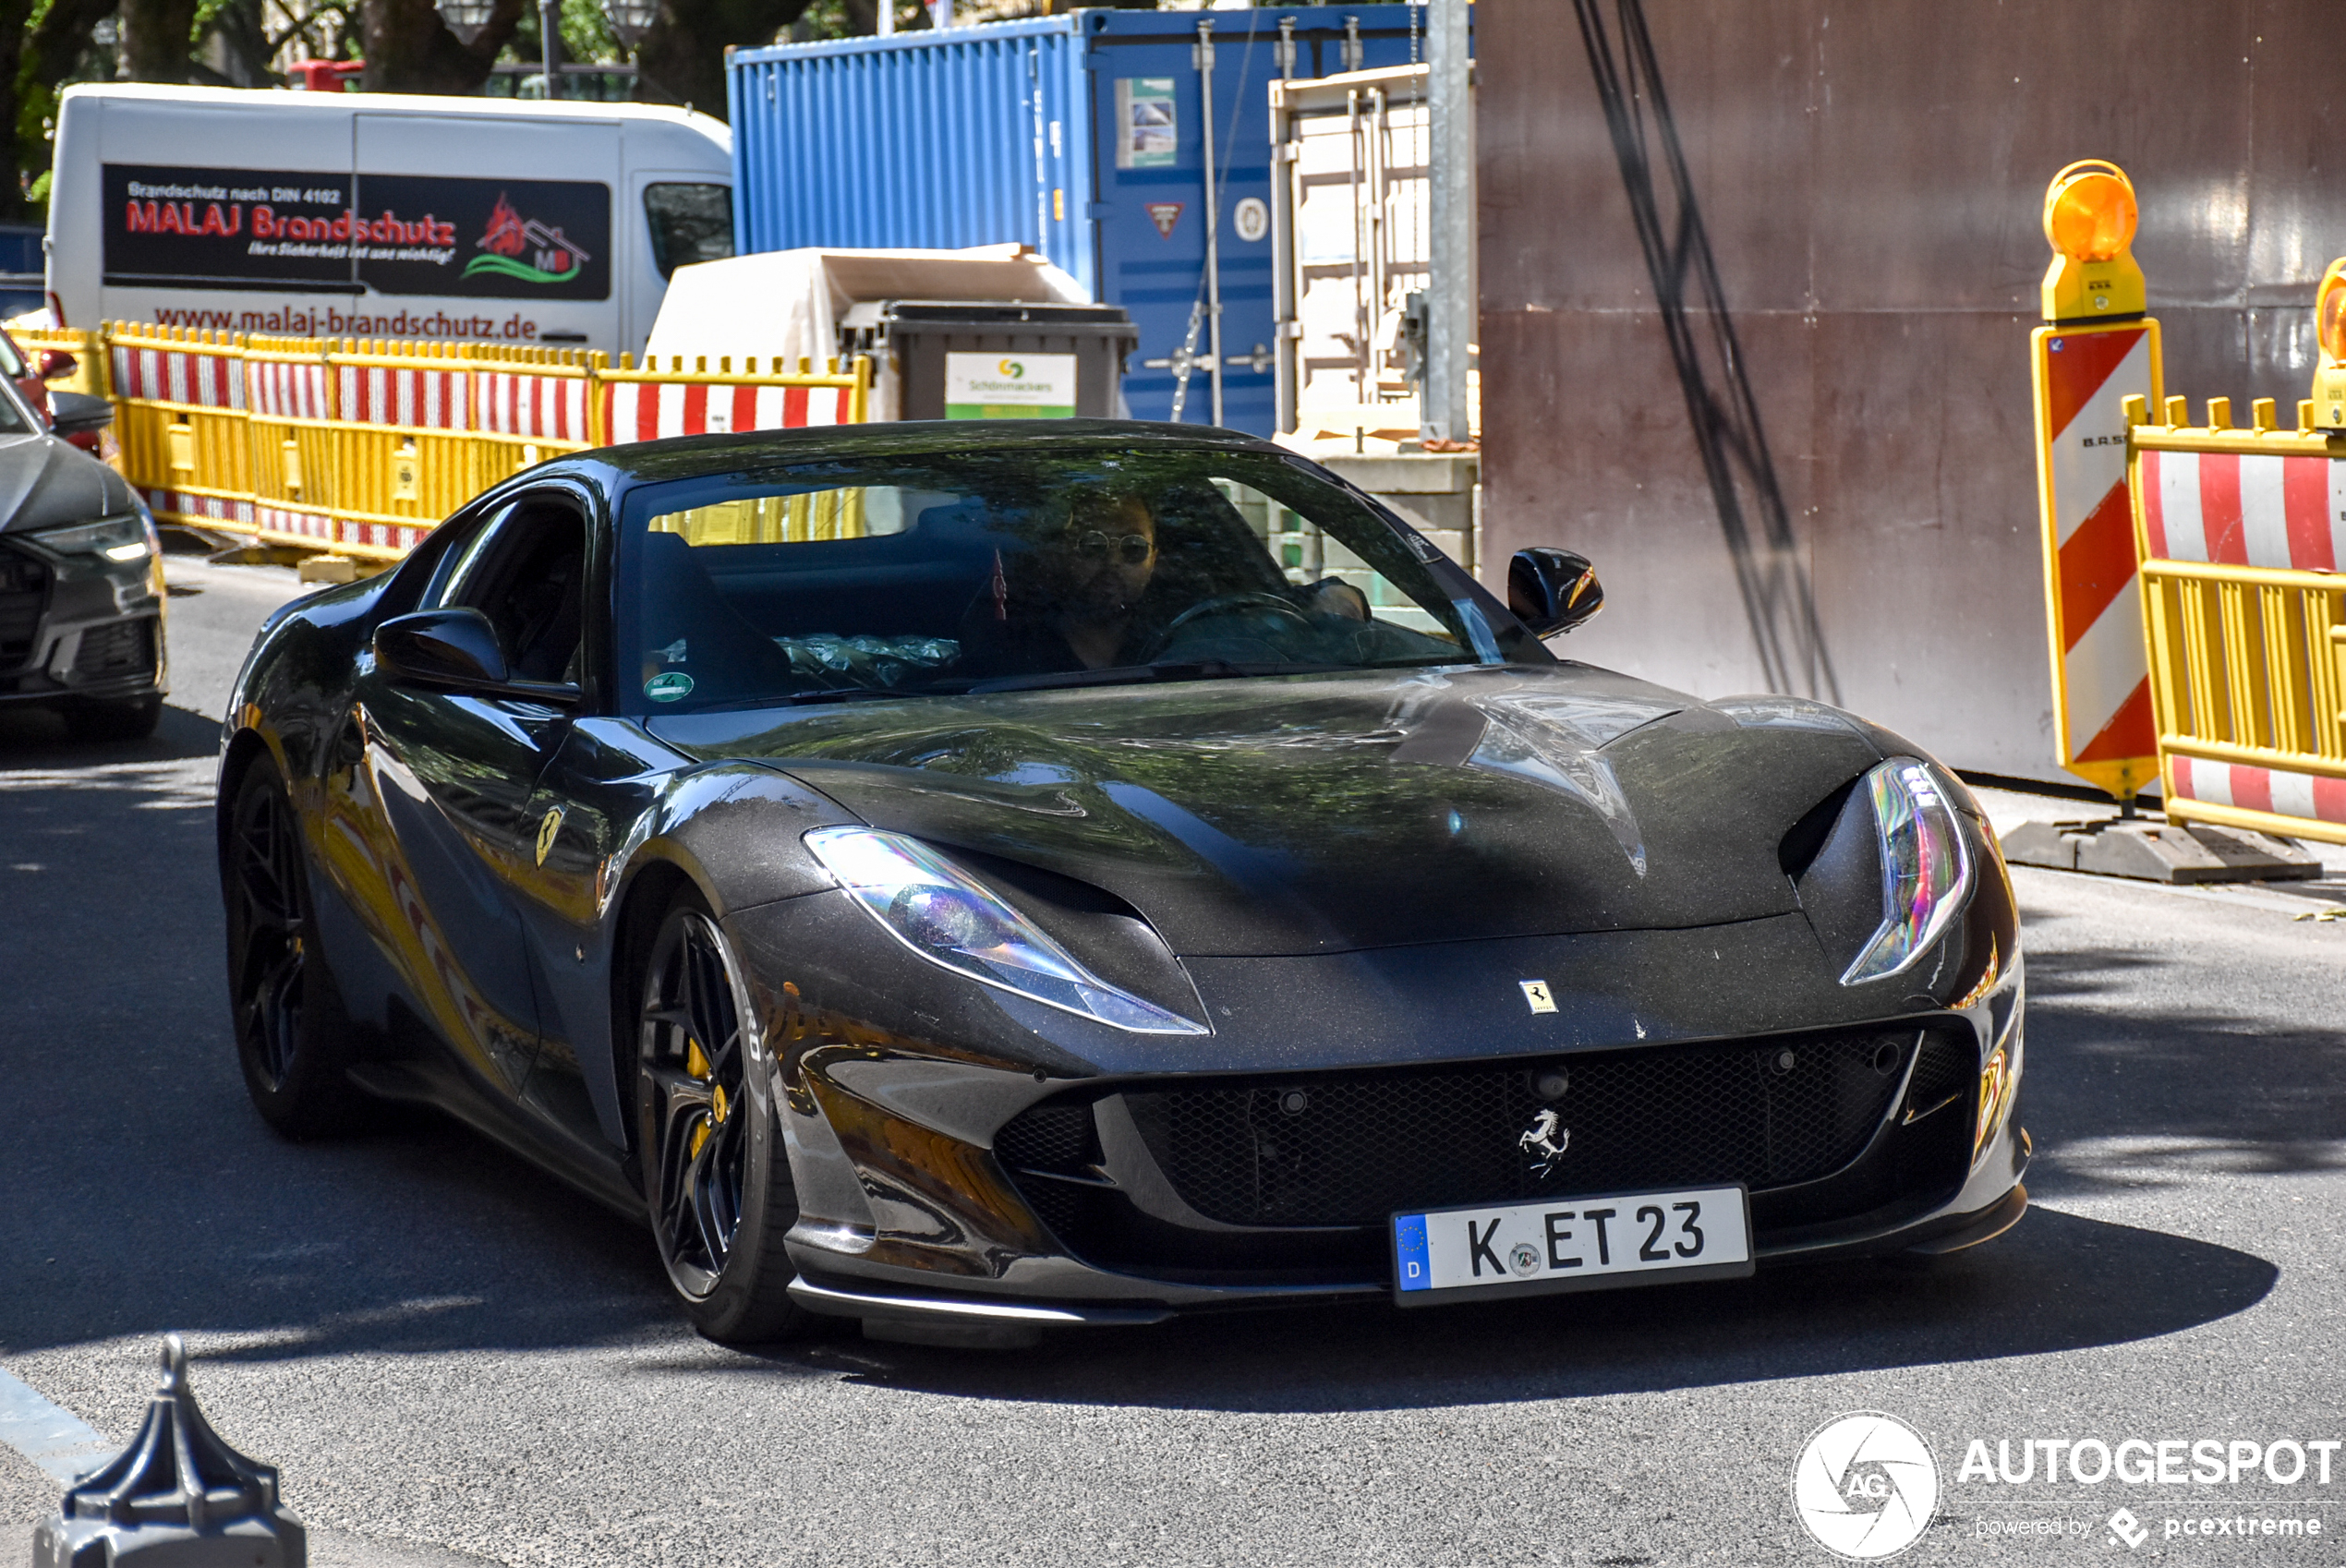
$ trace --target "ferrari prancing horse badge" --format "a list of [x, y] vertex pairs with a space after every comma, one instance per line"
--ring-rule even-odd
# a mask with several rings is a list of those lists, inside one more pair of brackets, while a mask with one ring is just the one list
[[541, 821], [536, 838], [536, 863], [542, 867], [555, 841], [563, 819], [564, 812], [558, 806], [549, 810]]

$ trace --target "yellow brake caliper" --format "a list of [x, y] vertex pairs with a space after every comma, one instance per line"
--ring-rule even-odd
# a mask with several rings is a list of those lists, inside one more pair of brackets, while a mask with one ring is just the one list
[[[696, 1157], [716, 1126], [723, 1124], [729, 1116], [729, 1104], [722, 1084], [712, 1086], [713, 1118], [703, 1122], [693, 1131], [689, 1152], [690, 1157]], [[712, 1067], [697, 1043], [688, 1038], [685, 1066], [688, 1073], [696, 1080], [707, 1081], [712, 1077]]]

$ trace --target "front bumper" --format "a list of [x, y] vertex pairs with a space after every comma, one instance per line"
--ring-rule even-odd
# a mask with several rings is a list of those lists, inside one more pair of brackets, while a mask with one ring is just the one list
[[163, 591], [159, 556], [127, 564], [51, 556], [0, 537], [0, 705], [54, 705], [66, 699], [126, 700], [160, 694], [166, 689]]
[[[1528, 1052], [1520, 1020], [1476, 1006], [1439, 971], [1461, 956], [1354, 955], [1336, 960], [1276, 960], [1286, 1006], [1276, 1027], [1252, 1035], [1243, 1023], [1243, 976], [1192, 964], [1218, 1027], [1211, 1041], [1145, 1042], [963, 983], [940, 985], [929, 966], [869, 943], [859, 914], [822, 894], [728, 916], [778, 1067], [777, 1094], [802, 1212], [787, 1241], [806, 1307], [877, 1321], [1025, 1326], [1146, 1321], [1178, 1312], [1390, 1297], [1385, 1212], [1447, 1203], [1520, 1200], [1540, 1193], [1381, 1185], [1377, 1145], [1370, 1138], [1367, 1186], [1236, 1212], [1167, 1141], [1164, 1103], [1186, 1094], [1237, 1096], [1387, 1080], [1503, 1079], [1558, 1061], [1592, 1085], [1610, 1064], [1795, 1053], [1802, 1072], [1834, 1051], [1859, 1062], [1885, 1033], [1906, 1040], [1856, 1122], [1843, 1092], [1841, 1129], [1790, 1159], [1724, 1179], [1750, 1179], [1757, 1258], [1762, 1266], [1970, 1245], [2008, 1228], [2024, 1207], [2027, 1141], [2004, 1108], [1976, 1146], [1982, 1068], [2001, 1045], [2018, 1072], [2023, 976], [2008, 917], [1958, 943], [1932, 985], [1942, 1004], [1890, 1019], [1858, 1017], [1844, 993], [1711, 986], [1591, 1040], [1554, 1040]], [[1736, 928], [1546, 939], [1537, 958], [1482, 944], [1471, 961], [1483, 971], [1619, 974], [1633, 988], [1668, 972], [1780, 974], [1788, 929], [1756, 921]], [[1372, 997], [1348, 1017], [1340, 1001], [1374, 972], [1392, 992], [1435, 999], [1442, 1038], [1364, 1042], [1353, 1021], [1394, 1017]], [[1663, 1158], [1635, 1168], [1656, 1189], [1723, 1178]], [[1028, 1113], [1083, 1106], [1054, 1134]], [[1800, 1030], [1800, 1017], [1835, 1004], [1850, 1011]], [[1457, 1039], [1489, 1040], [1489, 1054], [1460, 1058]], [[853, 953], [853, 983], [819, 957]], [[1699, 1140], [1703, 1123], [1679, 1116], [1673, 1136]], [[1621, 1190], [1633, 1183], [1618, 1172], [1581, 1190]], [[1581, 1016], [1602, 1019], [1604, 998], [1590, 995]], [[1299, 1041], [1293, 1019], [1328, 1020]]]

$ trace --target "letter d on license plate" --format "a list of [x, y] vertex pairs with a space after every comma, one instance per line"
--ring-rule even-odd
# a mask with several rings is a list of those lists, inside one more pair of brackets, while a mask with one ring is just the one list
[[1753, 1272], [1747, 1188], [1740, 1186], [1556, 1199], [1535, 1202], [1398, 1213], [1392, 1220], [1397, 1303], [1409, 1307], [1462, 1298], [1607, 1287], [1659, 1279], [1690, 1280], [1744, 1276]]

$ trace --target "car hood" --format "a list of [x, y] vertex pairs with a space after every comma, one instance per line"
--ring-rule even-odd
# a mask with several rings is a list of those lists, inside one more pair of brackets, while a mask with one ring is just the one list
[[681, 716], [649, 722], [662, 740], [705, 760], [759, 759], [823, 792], [875, 826], [1082, 879], [1131, 904], [1185, 957], [1324, 953], [1410, 943], [1616, 930], [1683, 928], [1765, 918], [1798, 909], [1778, 847], [1794, 823], [1881, 755], [1861, 728], [1828, 707], [1780, 697], [1702, 701], [1586, 666], [1557, 666], [1201, 681], [859, 704], [837, 708]]
[[60, 440], [47, 436], [0, 436], [0, 532], [20, 533], [129, 512], [133, 505], [128, 486], [115, 471]]

